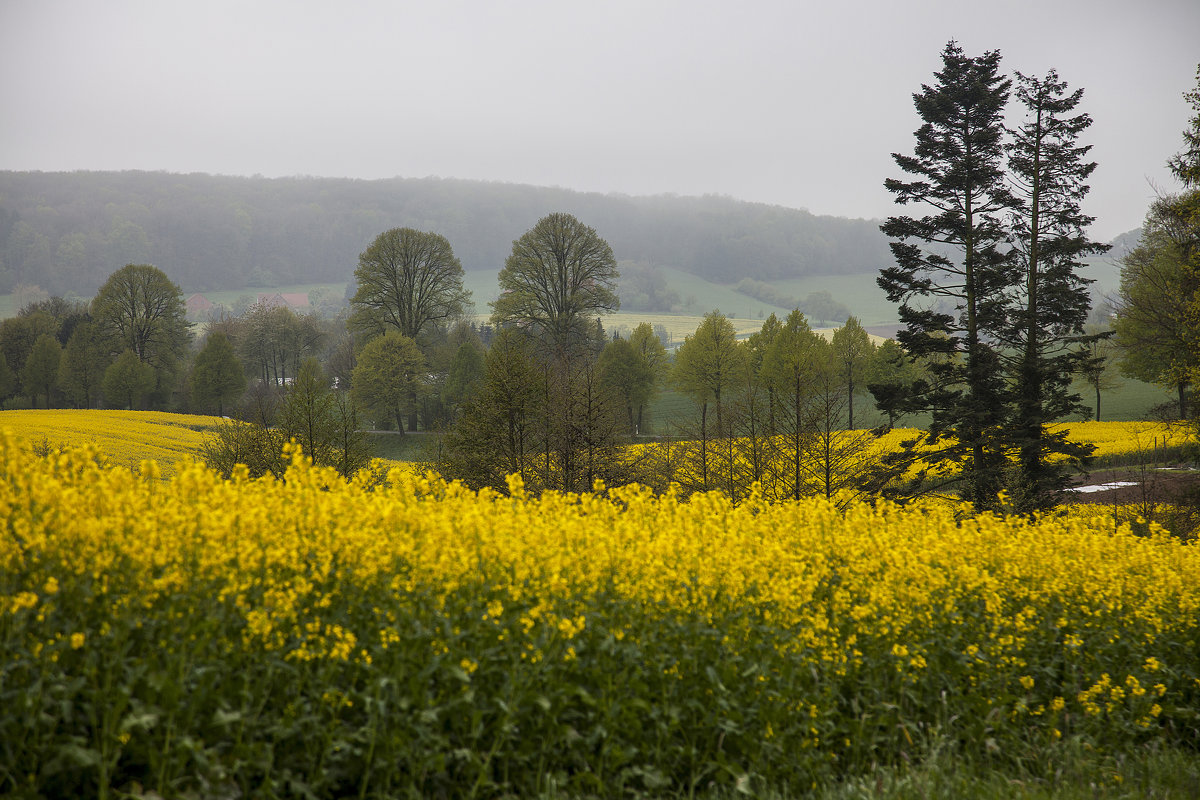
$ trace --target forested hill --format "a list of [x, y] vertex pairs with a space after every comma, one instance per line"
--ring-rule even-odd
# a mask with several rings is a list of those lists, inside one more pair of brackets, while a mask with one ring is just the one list
[[358, 256], [376, 235], [389, 228], [406, 226], [445, 234], [467, 270], [501, 267], [515, 240], [547, 213], [564, 210], [594, 228], [611, 244], [618, 260], [673, 267], [719, 282], [735, 282], [747, 277], [765, 281], [814, 275], [872, 273], [890, 261], [877, 221], [817, 216], [804, 211], [717, 197], [628, 197], [519, 185], [443, 179], [358, 180], [302, 177], [277, 179], [143, 172], [91, 172], [51, 173], [0, 171], [0, 294], [19, 284], [34, 284], [54, 294], [92, 294], [113, 270], [129, 262], [158, 265], [186, 291], [234, 290], [242, 287], [350, 281]]

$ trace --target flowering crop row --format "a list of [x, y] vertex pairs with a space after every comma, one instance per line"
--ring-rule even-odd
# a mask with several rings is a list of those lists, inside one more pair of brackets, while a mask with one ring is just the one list
[[295, 459], [286, 481], [221, 479], [198, 464], [182, 465], [169, 481], [149, 462], [139, 472], [101, 466], [88, 448], [39, 457], [9, 434], [0, 438], [0, 737], [0, 794], [99, 794], [136, 785], [164, 794], [365, 796], [534, 794], [552, 785], [576, 794], [616, 795], [633, 790], [688, 791], [715, 783], [797, 791], [880, 761], [916, 757], [933, 742], [971, 748], [986, 741], [1011, 758], [1051, 750], [1063, 738], [1101, 747], [1137, 741], [1195, 743], [1200, 682], [1200, 551], [1163, 536], [1135, 537], [1109, 520], [1057, 517], [1031, 522], [983, 516], [959, 520], [946, 504], [907, 507], [813, 501], [769, 504], [754, 496], [735, 507], [718, 494], [656, 496], [640, 487], [529, 499], [514, 479], [510, 498], [396, 470], [386, 482], [350, 481]]

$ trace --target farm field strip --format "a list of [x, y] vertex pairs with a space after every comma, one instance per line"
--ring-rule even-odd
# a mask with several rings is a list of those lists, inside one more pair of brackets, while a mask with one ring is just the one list
[[221, 795], [307, 790], [321, 797], [475, 786], [484, 794], [534, 794], [549, 781], [568, 793], [685, 792], [702, 785], [780, 787], [795, 794], [878, 763], [900, 762], [933, 740], [992, 744], [1002, 753], [1042, 752], [1065, 740], [1100, 748], [1136, 743], [1188, 746], [1200, 724], [1200, 549], [1160, 535], [1138, 538], [1110, 518], [1063, 515], [1031, 520], [969, 517], [947, 504], [765, 503], [751, 498], [736, 508], [715, 492], [683, 500], [628, 486], [597, 494], [526, 496], [517, 478], [509, 495], [467, 490], [428, 474], [394, 470], [382, 485], [365, 477], [348, 483], [295, 457], [286, 481], [222, 479], [198, 464], [182, 464], [167, 482], [100, 465], [89, 447], [42, 459], [10, 434], [0, 436], [0, 644], [6, 654], [0, 704], [0, 793], [36, 784], [60, 793], [95, 794], [98, 786], [140, 786], [173, 795], [207, 786]]

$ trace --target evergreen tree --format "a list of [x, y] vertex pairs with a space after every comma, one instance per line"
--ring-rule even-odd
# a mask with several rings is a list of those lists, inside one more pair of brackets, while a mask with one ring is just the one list
[[878, 282], [890, 301], [900, 303], [899, 316], [905, 327], [896, 337], [912, 357], [943, 356], [929, 363], [930, 380], [916, 383], [905, 409], [927, 411], [933, 416], [926, 440], [931, 449], [920, 457], [926, 461], [956, 464], [964, 485], [963, 496], [980, 508], [993, 507], [1000, 492], [1006, 460], [1001, 435], [1006, 415], [1005, 388], [996, 338], [1008, 322], [1010, 292], [1021, 276], [1003, 246], [1007, 238], [1002, 216], [1017, 203], [1005, 184], [1003, 164], [1003, 117], [1011, 82], [999, 73], [999, 51], [969, 58], [953, 40], [944, 49], [936, 83], [913, 96], [921, 122], [913, 155], [892, 154], [897, 164], [912, 180], [889, 179], [884, 183], [899, 205], [920, 204], [929, 212], [923, 217], [891, 216], [880, 229], [888, 236], [896, 265], [882, 270]]
[[1107, 252], [1108, 246], [1089, 241], [1085, 229], [1094, 219], [1082, 213], [1080, 204], [1088, 190], [1086, 181], [1097, 165], [1085, 159], [1091, 147], [1077, 144], [1078, 137], [1093, 122], [1088, 114], [1074, 113], [1084, 90], [1067, 93], [1067, 84], [1051, 69], [1043, 79], [1017, 73], [1016, 99], [1024, 106], [1025, 117], [1008, 147], [1010, 180], [1021, 203], [1011, 215], [1012, 241], [1024, 276], [1023, 307], [1012, 310], [1004, 341], [1014, 358], [1014, 400], [1008, 438], [1019, 457], [1010, 485], [1013, 504], [1020, 511], [1042, 510], [1056, 505], [1069, 479], [1068, 470], [1082, 462], [1093, 448], [1066, 440], [1066, 431], [1050, 432], [1046, 426], [1071, 414], [1086, 413], [1079, 396], [1070, 390], [1071, 376], [1082, 369], [1086, 351], [1079, 346], [1087, 341], [1083, 331], [1090, 306], [1089, 283], [1078, 274], [1083, 256]]

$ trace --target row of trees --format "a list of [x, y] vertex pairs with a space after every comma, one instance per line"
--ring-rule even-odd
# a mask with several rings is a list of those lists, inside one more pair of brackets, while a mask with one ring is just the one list
[[129, 265], [111, 274], [91, 304], [72, 302], [56, 297], [24, 307], [18, 316], [0, 321], [0, 400], [21, 392], [36, 406], [39, 396], [47, 407], [60, 393], [73, 405], [90, 407], [103, 395], [111, 407], [136, 408], [144, 401], [161, 404], [169, 400], [189, 347], [191, 337], [180, 290], [158, 269], [145, 265]]

